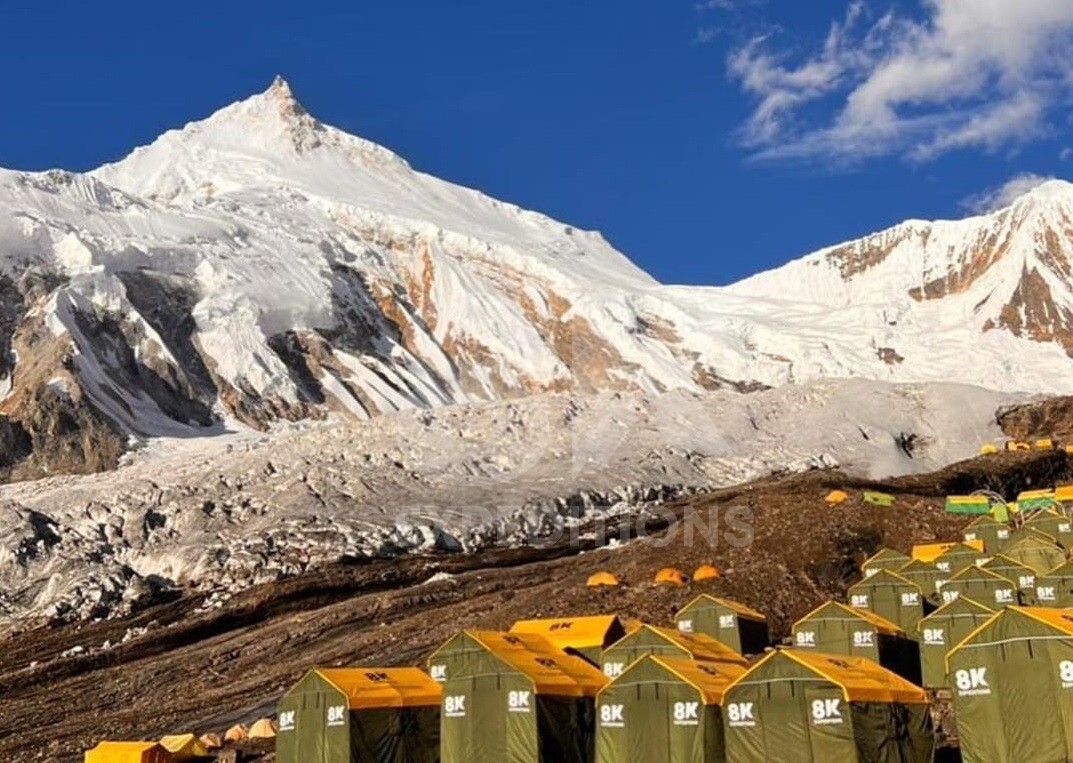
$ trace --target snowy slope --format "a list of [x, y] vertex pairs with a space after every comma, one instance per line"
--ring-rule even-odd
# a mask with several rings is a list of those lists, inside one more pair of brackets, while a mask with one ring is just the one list
[[726, 289], [661, 286], [596, 235], [417, 172], [390, 151], [320, 123], [298, 104], [286, 83], [278, 79], [267, 91], [164, 135], [126, 158], [89, 174], [0, 172], [0, 475], [32, 476], [51, 471], [93, 470], [113, 465], [130, 437], [215, 435], [240, 423], [256, 428], [337, 413], [360, 421], [385, 412], [562, 391], [755, 390], [826, 377], [855, 377], [902, 382], [966, 381], [1001, 390], [1073, 392], [1069, 369], [1073, 186], [1052, 183], [993, 216], [948, 223], [913, 223], [818, 254]]
[[[348, 422], [298, 427], [269, 436], [238, 434], [214, 439], [160, 443], [117, 471], [0, 486], [0, 632], [38, 618], [73, 620], [114, 615], [153, 600], [155, 592], [177, 588], [221, 595], [351, 557], [379, 556], [431, 549], [476, 551], [493, 544], [537, 543], [568, 534], [572, 518], [608, 515], [610, 527], [693, 490], [735, 484], [772, 474], [831, 467], [870, 477], [928, 471], [973, 454], [979, 443], [1001, 437], [993, 416], [997, 407], [1018, 401], [1018, 397], [960, 385], [894, 385], [855, 379], [787, 386], [747, 396], [734, 392], [602, 393], [594, 395], [538, 395], [519, 400], [387, 414], [357, 427]], [[911, 454], [900, 445], [915, 434]]]

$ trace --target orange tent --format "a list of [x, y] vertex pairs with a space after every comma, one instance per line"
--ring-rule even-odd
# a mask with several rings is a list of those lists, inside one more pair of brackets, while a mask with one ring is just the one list
[[224, 736], [224, 741], [233, 743], [240, 742], [244, 742], [249, 740], [249, 730], [244, 724], [238, 724], [228, 729]]
[[711, 565], [702, 565], [696, 569], [693, 575], [693, 581], [696, 582], [721, 578], [722, 577], [721, 572], [718, 568]]
[[616, 586], [620, 585], [620, 582], [616, 576], [608, 572], [598, 572], [589, 577], [587, 581], [587, 587]]
[[660, 585], [686, 586], [689, 581], [683, 572], [677, 569], [668, 567], [658, 571], [654, 580], [655, 584]]
[[270, 719], [266, 718], [262, 718], [257, 721], [250, 727], [249, 736], [250, 740], [259, 739], [274, 739], [277, 734], [276, 724]]
[[831, 505], [837, 505], [846, 501], [849, 497], [847, 493], [841, 490], [832, 490], [825, 498], [826, 502]]

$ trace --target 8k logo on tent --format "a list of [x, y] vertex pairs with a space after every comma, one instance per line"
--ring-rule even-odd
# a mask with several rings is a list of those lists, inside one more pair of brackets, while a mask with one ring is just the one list
[[843, 720], [840, 707], [841, 699], [816, 699], [811, 704], [811, 711], [812, 721], [814, 725], [826, 725], [841, 724]]
[[675, 702], [672, 711], [673, 723], [677, 726], [695, 726], [699, 725], [699, 702]]
[[954, 673], [955, 683], [959, 696], [979, 696], [990, 695], [991, 691], [987, 679], [987, 667], [982, 667], [959, 670]]
[[756, 722], [754, 714], [754, 703], [750, 702], [730, 703], [726, 709], [730, 727], [752, 727], [756, 726]]
[[600, 723], [603, 728], [624, 728], [625, 724], [624, 715], [624, 705], [620, 704], [609, 704], [600, 706]]

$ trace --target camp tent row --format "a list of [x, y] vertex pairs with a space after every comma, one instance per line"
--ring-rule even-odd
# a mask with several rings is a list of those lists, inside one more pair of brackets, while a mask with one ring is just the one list
[[696, 597], [675, 614], [675, 620], [678, 630], [684, 633], [711, 637], [742, 655], [762, 654], [770, 645], [770, 635], [766, 616], [742, 604], [726, 599], [705, 594]]
[[1073, 613], [1049, 608], [1008, 607], [996, 613], [975, 629], [950, 652], [946, 661], [947, 682], [952, 687], [962, 758], [966, 763], [1021, 763], [1025, 761], [1065, 761], [1073, 759]]
[[866, 658], [916, 684], [920, 683], [920, 657], [918, 643], [895, 624], [865, 609], [854, 609], [833, 600], [821, 605], [792, 625], [792, 643], [798, 649], [822, 653]]
[[868, 659], [799, 650], [774, 650], [726, 689], [723, 696], [724, 736], [727, 763], [815, 763], [819, 761], [845, 761], [849, 763], [879, 763], [889, 761], [928, 763], [933, 759], [934, 741], [926, 692]]
[[443, 763], [467, 763], [484, 760], [491, 761], [586, 763], [594, 756], [595, 696], [607, 681], [599, 669], [582, 657], [562, 651], [541, 636], [525, 633], [504, 633], [488, 631], [462, 631], [429, 658], [429, 674], [443, 686], [440, 756]]
[[311, 670], [284, 696], [279, 705], [279, 722], [276, 749], [278, 763], [435, 763], [439, 758], [441, 686], [418, 668], [373, 669], [361, 668], [337, 668]]

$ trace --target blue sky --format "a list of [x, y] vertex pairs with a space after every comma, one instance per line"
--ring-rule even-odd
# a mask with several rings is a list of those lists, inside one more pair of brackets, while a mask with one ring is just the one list
[[811, 251], [913, 217], [952, 217], [994, 202], [1011, 180], [1020, 189], [1039, 177], [1072, 175], [1073, 3], [1063, 0], [910, 0], [880, 3], [843, 0], [621, 0], [615, 3], [578, 0], [375, 3], [368, 2], [78, 3], [39, 0], [0, 7], [0, 167], [87, 169], [121, 156], [164, 131], [267, 87], [277, 73], [286, 77], [305, 106], [320, 119], [388, 146], [423, 170], [584, 227], [600, 229], [619, 248], [664, 282], [724, 284]]

